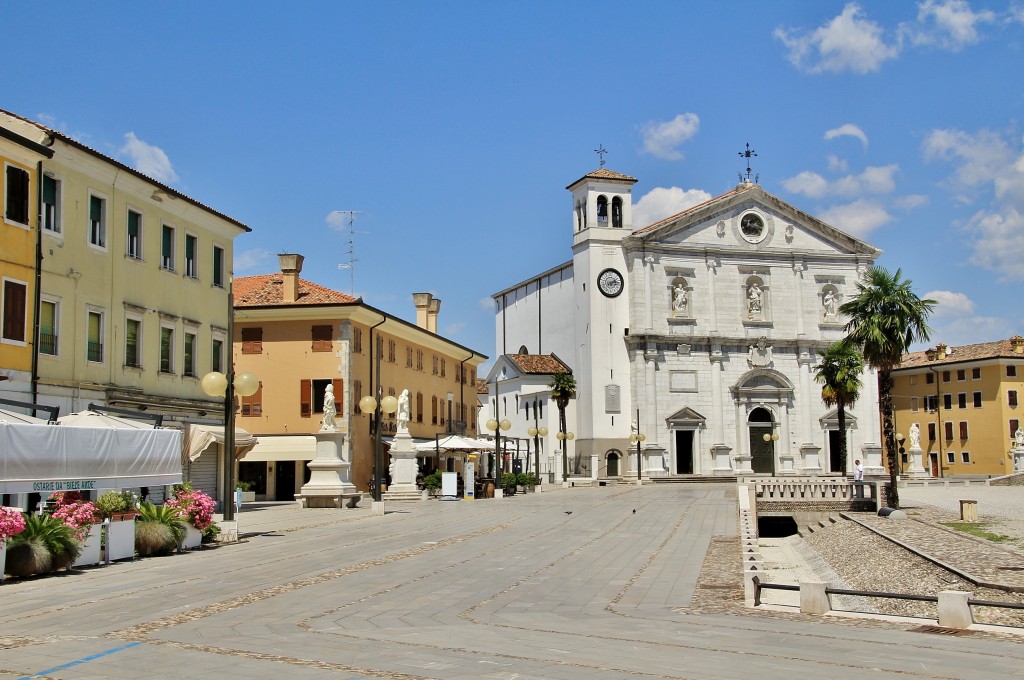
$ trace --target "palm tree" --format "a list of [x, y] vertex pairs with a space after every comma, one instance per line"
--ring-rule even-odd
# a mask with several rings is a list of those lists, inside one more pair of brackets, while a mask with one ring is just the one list
[[839, 311], [850, 319], [845, 328], [851, 341], [859, 345], [866, 362], [878, 371], [879, 389], [879, 405], [882, 417], [884, 440], [890, 477], [889, 507], [899, 508], [897, 481], [897, 454], [892, 397], [891, 370], [901, 362], [903, 356], [915, 341], [928, 342], [931, 330], [926, 322], [936, 301], [920, 298], [911, 290], [911, 280], [901, 280], [902, 272], [899, 268], [894, 274], [876, 265], [866, 272], [857, 285], [858, 295], [841, 306]]
[[551, 395], [555, 402], [559, 412], [559, 431], [564, 435], [561, 439], [563, 482], [567, 480], [567, 445], [564, 436], [566, 432], [566, 424], [565, 411], [570, 399], [576, 398], [576, 383], [572, 374], [567, 372], [555, 373], [548, 387], [552, 390]]
[[826, 406], [836, 406], [838, 419], [840, 468], [845, 474], [847, 463], [846, 408], [854, 404], [858, 398], [862, 385], [860, 377], [864, 369], [863, 359], [853, 344], [845, 340], [840, 340], [819, 353], [822, 361], [814, 367], [816, 381], [823, 385], [821, 393], [822, 399]]

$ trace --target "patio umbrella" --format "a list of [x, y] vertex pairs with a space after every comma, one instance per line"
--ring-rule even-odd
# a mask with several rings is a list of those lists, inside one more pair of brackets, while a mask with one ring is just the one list
[[42, 425], [48, 424], [48, 420], [38, 418], [31, 416], [16, 413], [2, 409], [0, 409], [0, 420], [9, 423], [35, 424]]
[[62, 416], [57, 419], [57, 424], [78, 427], [91, 427], [117, 429], [154, 429], [152, 422], [139, 421], [100, 412], [87, 410]]

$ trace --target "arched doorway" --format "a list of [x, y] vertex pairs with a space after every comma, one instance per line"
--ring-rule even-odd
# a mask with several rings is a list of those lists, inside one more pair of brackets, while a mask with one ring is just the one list
[[610, 451], [607, 455], [607, 460], [606, 475], [609, 477], [616, 477], [621, 476], [620, 467], [620, 457], [617, 451]]
[[[774, 429], [774, 422], [771, 412], [763, 407], [757, 407], [748, 414], [748, 426], [750, 439], [751, 467], [754, 473], [775, 474], [775, 444], [771, 439]], [[769, 437], [765, 442], [765, 435]]]

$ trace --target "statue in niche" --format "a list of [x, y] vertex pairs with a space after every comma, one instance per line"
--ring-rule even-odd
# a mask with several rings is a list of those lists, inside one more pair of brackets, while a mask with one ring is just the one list
[[917, 423], [914, 423], [911, 427], [909, 431], [910, 447], [912, 449], [920, 448], [920, 429]]
[[763, 290], [756, 281], [749, 286], [748, 293], [748, 319], [760, 318], [762, 314], [762, 300]]
[[682, 283], [678, 283], [673, 287], [672, 309], [675, 316], [685, 316], [687, 305], [687, 292], [685, 287]]
[[410, 404], [409, 389], [404, 389], [398, 399], [397, 428], [397, 432], [408, 432], [408, 423], [410, 419]]
[[1014, 435], [1016, 449], [1024, 448], [1024, 431], [1019, 426]]
[[332, 384], [328, 384], [325, 389], [323, 408], [323, 417], [321, 423], [321, 431], [337, 431], [335, 420], [336, 412], [334, 389]]
[[823, 303], [824, 319], [834, 319], [837, 314], [837, 297], [835, 293], [831, 288], [825, 291], [822, 303]]

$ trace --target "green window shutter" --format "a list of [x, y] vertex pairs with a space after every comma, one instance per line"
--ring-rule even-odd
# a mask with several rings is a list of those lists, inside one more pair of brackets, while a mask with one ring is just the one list
[[102, 219], [102, 199], [95, 196], [90, 196], [90, 219], [95, 222], [100, 222]]
[[43, 202], [50, 205], [56, 205], [56, 200], [57, 184], [54, 178], [44, 175], [43, 180]]
[[165, 226], [164, 225], [162, 235], [162, 253], [165, 257], [169, 257], [172, 251], [173, 239], [173, 233], [171, 229]]

